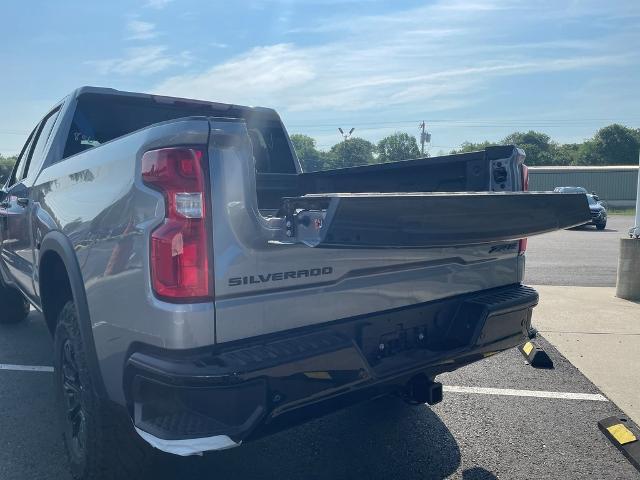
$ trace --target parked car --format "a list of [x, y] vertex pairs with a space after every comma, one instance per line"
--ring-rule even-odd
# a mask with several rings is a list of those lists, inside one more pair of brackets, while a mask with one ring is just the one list
[[580, 226], [589, 225], [594, 225], [599, 230], [603, 230], [606, 228], [607, 220], [607, 211], [605, 202], [599, 200], [599, 198], [593, 191], [590, 195], [585, 187], [568, 186], [562, 187], [555, 187], [553, 192], [560, 193], [569, 193], [586, 194], [590, 210], [591, 216], [590, 221]]
[[559, 193], [580, 193], [587, 194], [589, 193], [586, 189], [582, 187], [570, 186], [565, 186], [561, 187], [555, 187], [553, 191]]
[[[586, 188], [582, 187], [567, 186], [563, 187], [556, 187], [554, 188], [554, 192], [565, 193], [580, 193], [589, 194], [589, 193]], [[592, 197], [593, 196], [596, 201], [600, 200], [596, 192], [591, 192]]]
[[488, 147], [485, 151], [310, 173], [303, 172], [280, 118], [274, 110], [83, 87], [56, 105], [32, 131], [0, 196], [0, 321], [19, 322], [27, 316], [30, 304], [42, 312], [54, 340], [55, 387], [71, 471], [75, 479], [134, 478], [148, 463], [154, 448], [181, 456], [228, 448], [359, 401], [394, 393], [414, 404], [439, 403], [443, 389], [436, 376], [521, 344], [528, 338], [537, 291], [523, 285], [526, 237], [589, 221], [586, 196], [526, 191], [527, 177], [523, 151], [511, 146]]
[[587, 198], [589, 205], [591, 216], [591, 221], [587, 224], [595, 225], [598, 230], [604, 230], [606, 227], [608, 214], [605, 205], [594, 195], [588, 194]]

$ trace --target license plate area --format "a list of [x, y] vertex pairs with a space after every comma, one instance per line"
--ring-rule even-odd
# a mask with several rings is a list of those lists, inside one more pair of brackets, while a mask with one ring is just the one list
[[420, 351], [422, 356], [431, 352], [435, 355], [441, 351], [456, 349], [467, 346], [472, 343], [479, 326], [482, 315], [474, 309], [462, 308], [463, 302], [459, 299], [451, 299], [428, 305], [423, 305], [419, 308], [396, 312], [391, 316], [382, 314], [364, 323], [361, 327], [359, 345], [370, 363], [375, 365], [385, 359], [402, 355], [409, 355], [413, 351]]

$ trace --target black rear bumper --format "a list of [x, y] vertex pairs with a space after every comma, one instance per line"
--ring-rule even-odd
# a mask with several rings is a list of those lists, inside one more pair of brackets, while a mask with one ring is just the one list
[[127, 362], [125, 380], [128, 405], [136, 427], [160, 439], [177, 440], [225, 435], [237, 442], [272, 432], [357, 402], [399, 390], [416, 374], [424, 374], [431, 379], [442, 372], [450, 371], [521, 343], [528, 337], [532, 308], [539, 302], [536, 290], [518, 284], [510, 286], [335, 322], [318, 327], [290, 331], [244, 342], [185, 352], [143, 349], [132, 354]]

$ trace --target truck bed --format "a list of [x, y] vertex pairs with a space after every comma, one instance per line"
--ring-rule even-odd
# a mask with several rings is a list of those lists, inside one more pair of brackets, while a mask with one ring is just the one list
[[513, 146], [488, 148], [483, 152], [318, 172], [278, 176], [261, 174], [256, 166], [244, 122], [210, 118], [212, 136], [209, 141], [210, 172], [214, 223], [216, 340], [221, 343], [331, 322], [522, 282], [524, 263], [519, 238], [581, 223], [589, 214], [584, 196], [523, 192], [523, 152]]

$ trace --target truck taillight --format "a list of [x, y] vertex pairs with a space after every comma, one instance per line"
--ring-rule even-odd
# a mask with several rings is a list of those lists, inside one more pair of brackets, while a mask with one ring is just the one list
[[207, 218], [205, 180], [206, 158], [201, 150], [183, 147], [176, 147], [147, 151], [142, 158], [142, 179], [145, 184], [163, 193], [165, 200], [165, 221], [151, 233], [150, 263], [152, 286], [158, 296], [170, 301], [186, 301], [207, 300], [213, 297], [213, 287], [210, 277], [209, 245], [207, 231]]
[[[528, 191], [529, 187], [529, 176], [528, 167], [524, 164], [521, 165], [522, 173], [522, 183], [523, 191]], [[524, 255], [526, 251], [527, 247], [527, 243], [528, 239], [524, 238], [519, 240], [519, 255]]]

